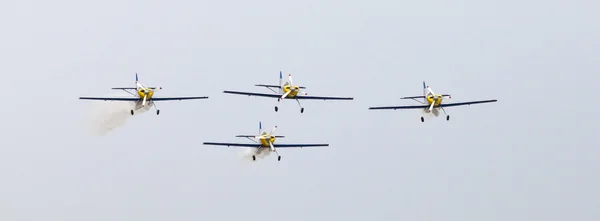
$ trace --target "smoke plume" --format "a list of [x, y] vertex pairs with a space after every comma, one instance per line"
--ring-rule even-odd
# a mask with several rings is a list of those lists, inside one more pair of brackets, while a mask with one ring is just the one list
[[[115, 129], [125, 125], [128, 119], [135, 116], [143, 113], [147, 111], [151, 108], [151, 105], [147, 105], [145, 108], [136, 107], [135, 102], [131, 102], [115, 101], [111, 102], [107, 101], [105, 102], [96, 102], [93, 104], [94, 106], [90, 114], [90, 129], [92, 134], [102, 136]], [[130, 110], [134, 109], [135, 115], [131, 115]]]
[[239, 154], [241, 159], [244, 160], [253, 161], [252, 157], [253, 155], [256, 156], [256, 160], [263, 159], [271, 154], [271, 152], [269, 149], [265, 148], [261, 148], [259, 152], [258, 150], [258, 153], [256, 148], [246, 148]]

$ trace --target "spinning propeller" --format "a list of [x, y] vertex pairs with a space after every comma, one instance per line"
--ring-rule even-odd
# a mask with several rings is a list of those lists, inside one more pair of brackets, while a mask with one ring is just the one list
[[160, 87], [152, 89], [147, 87], [140, 83], [139, 83], [138, 79], [138, 75], [136, 72], [136, 79], [135, 83], [138, 88], [144, 91], [144, 95], [142, 103], [143, 108], [146, 105], [147, 101], [147, 99], [148, 93], [160, 90], [163, 88], [161, 87]]
[[[284, 99], [291, 93], [297, 91], [295, 90], [301, 91], [300, 87], [293, 84], [293, 82], [291, 74], [288, 75], [288, 82], [284, 85], [281, 84], [282, 80], [282, 74], [280, 71], [280, 90], [284, 91], [283, 90], [284, 86], [290, 86], [290, 90], [284, 94], [282, 96], [280, 99]], [[307, 95], [307, 93], [303, 93], [306, 95]]]
[[439, 95], [435, 94], [429, 86], [426, 87], [433, 98], [433, 101], [430, 106], [428, 110], [430, 111], [428, 112], [431, 112], [435, 104], [438, 100], [439, 99], [441, 99], [441, 95]]
[[[278, 160], [282, 159], [281, 158], [277, 152], [274, 146], [271, 138], [275, 135], [274, 134], [278, 127], [276, 126], [272, 129], [270, 133], [268, 135], [265, 131], [263, 134], [262, 129], [262, 122], [259, 122], [259, 135], [254, 137], [256, 140], [261, 141], [266, 141], [269, 145], [271, 151], [276, 153], [278, 156]], [[255, 159], [254, 155], [253, 158], [254, 159]]]

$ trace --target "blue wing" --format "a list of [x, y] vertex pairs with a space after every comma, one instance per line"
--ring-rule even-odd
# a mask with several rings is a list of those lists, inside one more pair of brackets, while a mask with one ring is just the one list
[[486, 103], [497, 102], [497, 100], [483, 100], [481, 101], [473, 101], [469, 102], [451, 103], [445, 104], [443, 103], [438, 106], [442, 107], [446, 107], [459, 106], [466, 105], [477, 104]]
[[275, 98], [279, 98], [283, 95], [274, 94], [256, 93], [247, 92], [229, 91], [224, 91], [224, 93], [234, 94], [243, 95], [251, 96], [268, 97]]
[[[78, 99], [87, 100], [94, 100], [113, 101], [138, 101], [141, 99], [139, 98], [132, 97], [130, 98], [117, 98], [111, 97], [113, 98], [107, 97], [81, 97]], [[153, 98], [150, 100], [155, 101], [162, 101], [177, 100], [181, 100], [200, 99], [206, 99], [209, 97], [174, 97], [170, 98]]]
[[129, 98], [120, 98], [98, 97], [81, 97], [78, 99], [87, 100], [95, 100], [112, 101], [137, 101], [141, 99], [133, 97]]
[[260, 144], [249, 144], [231, 143], [218, 143], [208, 142], [204, 142], [203, 145], [223, 146], [231, 147], [229, 146], [238, 147], [255, 147], [257, 148], [261, 146]]
[[[368, 109], [373, 110], [394, 109], [392, 110], [400, 109], [420, 109], [427, 108], [430, 106], [428, 105], [415, 105], [411, 106], [393, 106], [375, 107], [371, 107]], [[463, 102], [457, 103], [449, 103], [445, 104], [443, 103], [436, 107], [448, 107], [457, 106], [468, 105], [484, 103], [496, 102], [498, 100], [484, 100], [480, 101]]]
[[[302, 99], [309, 100], [307, 99], [318, 100], [353, 100], [353, 98], [349, 97], [328, 97], [308, 96], [303, 96], [299, 95], [294, 98], [289, 98], [292, 99]], [[268, 97], [273, 98], [279, 98], [283, 95], [278, 94], [274, 94], [256, 93], [248, 92], [228, 91], [224, 91], [224, 93], [234, 94], [252, 96]]]
[[[274, 144], [273, 146], [276, 148], [294, 148], [313, 147], [320, 147], [329, 146], [329, 144]], [[229, 146], [238, 147], [255, 147], [257, 148], [262, 146], [259, 144], [250, 144], [230, 143], [221, 143], [205, 142], [202, 144], [206, 145], [223, 146], [231, 147]]]
[[399, 109], [420, 109], [430, 107], [427, 105], [414, 105], [412, 106], [391, 106], [375, 107], [371, 107], [368, 109], [373, 110], [381, 110], [390, 109], [394, 110]]
[[181, 100], [185, 100], [202, 99], [207, 99], [209, 98], [205, 96], [203, 97], [157, 97], [150, 99], [153, 101], [164, 101]]
[[295, 99], [304, 100], [352, 100], [355, 98], [349, 97], [334, 97], [310, 96], [299, 95], [295, 97]]
[[329, 144], [274, 144], [273, 146], [276, 148], [294, 148], [313, 147], [322, 147], [329, 146]]

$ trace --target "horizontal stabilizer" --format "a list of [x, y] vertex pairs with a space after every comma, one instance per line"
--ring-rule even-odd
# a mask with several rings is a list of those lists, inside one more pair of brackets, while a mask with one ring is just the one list
[[[117, 90], [137, 90], [137, 88], [133, 87], [115, 87], [117, 88], [112, 88], [110, 89]], [[157, 88], [158, 87], [148, 87], [148, 88], [153, 90]]]
[[[258, 85], [254, 85], [260, 87], [275, 88], [281, 88], [280, 86], [276, 85], [270, 85], [260, 84], [256, 84]], [[298, 88], [302, 89], [306, 89], [306, 87], [301, 86]]]
[[[246, 138], [253, 138], [257, 136], [253, 135], [238, 135], [235, 137]], [[285, 138], [285, 136], [274, 136], [277, 138]]]
[[[421, 99], [426, 97], [424, 96], [412, 96], [410, 97], [403, 97], [399, 99]], [[446, 97], [450, 97], [450, 95], [448, 94], [444, 94], [441, 96]]]

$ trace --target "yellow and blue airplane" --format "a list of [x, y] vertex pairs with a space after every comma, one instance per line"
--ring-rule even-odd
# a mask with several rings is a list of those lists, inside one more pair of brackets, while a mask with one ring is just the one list
[[266, 151], [270, 151], [275, 153], [278, 157], [278, 161], [280, 161], [281, 157], [275, 148], [292, 148], [315, 147], [322, 147], [329, 146], [329, 144], [275, 144], [277, 138], [285, 138], [285, 136], [275, 136], [274, 133], [277, 129], [277, 125], [272, 129], [270, 133], [264, 132], [262, 130], [262, 122], [259, 122], [259, 135], [256, 136], [252, 135], [237, 135], [236, 137], [242, 138], [246, 138], [254, 142], [253, 144], [231, 143], [225, 143], [205, 142], [202, 144], [206, 145], [234, 147], [246, 147], [255, 148], [254, 155], [253, 153], [252, 158], [255, 162], [256, 156]]
[[[134, 96], [134, 97], [123, 98], [111, 97], [81, 97], [78, 99], [87, 100], [92, 100], [115, 101], [124, 101], [135, 102], [136, 104], [135, 108], [137, 109], [145, 107], [148, 103], [153, 106], [156, 110], [156, 114], [159, 116], [160, 110], [156, 108], [155, 101], [162, 101], [183, 100], [202, 99], [206, 99], [209, 97], [163, 97], [161, 98], [153, 97], [155, 92], [162, 89], [162, 87], [147, 87], [140, 83], [139, 82], [138, 75], [136, 72], [136, 79], [135, 83], [136, 87], [124, 87], [110, 88], [116, 90], [122, 90]], [[130, 110], [131, 115], [134, 115], [134, 109]], [[130, 90], [136, 91], [136, 93], [131, 92]]]
[[[274, 98], [278, 98], [278, 105], [281, 100], [286, 99], [295, 99], [300, 107], [301, 114], [305, 111], [299, 100], [353, 100], [353, 97], [328, 97], [314, 96], [310, 96], [306, 93], [301, 93], [302, 90], [307, 88], [298, 85], [294, 85], [292, 79], [291, 74], [288, 76], [290, 81], [283, 83], [282, 72], [280, 71], [279, 85], [258, 84], [254, 86], [264, 87], [274, 92], [274, 94], [256, 93], [248, 92], [228, 91], [224, 91], [224, 93], [234, 94], [241, 95], [254, 96]], [[278, 106], [275, 106], [276, 113], [279, 109]], [[276, 91], [272, 88], [280, 89]]]
[[[373, 107], [368, 108], [371, 110], [381, 110], [390, 109], [394, 110], [399, 109], [422, 109], [425, 115], [429, 113], [437, 117], [440, 115], [439, 109], [446, 115], [446, 119], [449, 120], [450, 116], [446, 112], [444, 108], [445, 107], [459, 106], [484, 103], [497, 102], [497, 100], [485, 100], [465, 102], [455, 103], [442, 103], [444, 97], [452, 98], [450, 94], [435, 94], [429, 86], [423, 81], [423, 96], [418, 96], [404, 97], [400, 99], [411, 99], [417, 101], [423, 105], [405, 106], [395, 106]], [[422, 116], [420, 121], [424, 122], [424, 117]], [[422, 101], [416, 99], [423, 99]]]

